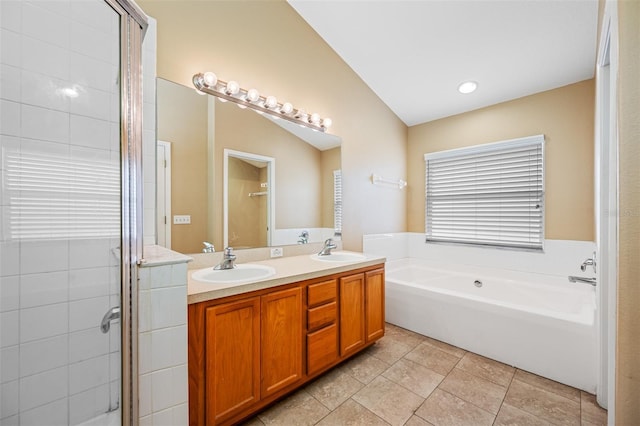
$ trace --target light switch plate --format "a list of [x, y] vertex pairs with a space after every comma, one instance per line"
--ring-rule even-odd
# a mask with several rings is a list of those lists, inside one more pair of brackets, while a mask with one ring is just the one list
[[282, 257], [283, 255], [283, 248], [279, 247], [275, 247], [270, 249], [270, 257], [273, 258], [278, 257]]
[[190, 224], [191, 222], [191, 220], [190, 215], [174, 215], [173, 218], [173, 224]]

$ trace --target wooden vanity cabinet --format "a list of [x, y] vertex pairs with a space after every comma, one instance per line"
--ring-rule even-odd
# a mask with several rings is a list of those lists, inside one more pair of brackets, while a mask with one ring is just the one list
[[188, 305], [189, 365], [189, 424], [202, 426], [234, 424], [248, 417], [369, 345], [384, 335], [384, 268], [382, 264], [358, 270], [223, 298]]
[[384, 268], [380, 268], [347, 276], [340, 278], [340, 356], [344, 357], [356, 352], [370, 342], [377, 340], [384, 335]]

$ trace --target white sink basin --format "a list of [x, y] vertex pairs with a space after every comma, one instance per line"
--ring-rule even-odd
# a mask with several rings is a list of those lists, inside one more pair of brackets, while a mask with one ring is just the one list
[[276, 272], [274, 268], [265, 265], [251, 264], [238, 264], [234, 269], [222, 270], [215, 270], [211, 267], [194, 271], [192, 275], [192, 279], [202, 282], [217, 284], [241, 284], [264, 279], [274, 275]]
[[311, 259], [315, 260], [327, 262], [349, 262], [360, 261], [366, 259], [364, 255], [356, 253], [340, 252], [333, 252], [329, 255], [324, 256], [320, 256], [317, 254], [311, 255]]

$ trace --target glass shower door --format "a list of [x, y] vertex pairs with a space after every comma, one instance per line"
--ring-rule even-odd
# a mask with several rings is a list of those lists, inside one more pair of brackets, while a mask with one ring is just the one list
[[[0, 6], [2, 19], [0, 139], [1, 206], [0, 213], [0, 344], [2, 368], [0, 374], [0, 424], [77, 425], [91, 420], [95, 424], [120, 424], [121, 388], [121, 330], [117, 313], [121, 304], [122, 272], [121, 85], [121, 13], [104, 0], [37, 2], [2, 0]], [[112, 413], [113, 420], [106, 420], [107, 413]]]

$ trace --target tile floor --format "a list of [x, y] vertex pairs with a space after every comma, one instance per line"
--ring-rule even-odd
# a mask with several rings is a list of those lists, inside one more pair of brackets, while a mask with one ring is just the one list
[[387, 324], [385, 337], [360, 354], [325, 374], [292, 395], [251, 419], [246, 424], [251, 426], [274, 425], [319, 425], [326, 426], [349, 425], [405, 425], [409, 426], [432, 425], [474, 425], [606, 425], [606, 411], [598, 406], [593, 395], [480, 356], [464, 350], [392, 325]]

